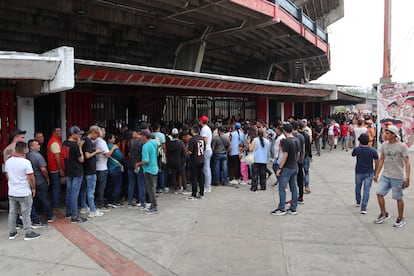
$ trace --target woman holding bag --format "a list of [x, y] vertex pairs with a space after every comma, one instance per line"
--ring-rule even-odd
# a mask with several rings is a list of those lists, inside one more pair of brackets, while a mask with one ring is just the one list
[[117, 147], [116, 148], [108, 159], [108, 206], [113, 207], [111, 208], [116, 208], [121, 206], [120, 202], [120, 198], [122, 182], [122, 174], [124, 170], [122, 163], [124, 158], [123, 154], [115, 143], [116, 138], [114, 134], [108, 133], [105, 138], [110, 151], [113, 147]]
[[258, 132], [258, 137], [255, 137], [249, 145], [249, 151], [254, 152], [254, 160], [252, 178], [252, 186], [250, 190], [257, 193], [258, 184], [260, 183], [260, 190], [266, 190], [266, 175], [267, 163], [269, 159], [270, 143], [268, 139], [264, 139], [264, 134], [263, 130], [259, 129]]

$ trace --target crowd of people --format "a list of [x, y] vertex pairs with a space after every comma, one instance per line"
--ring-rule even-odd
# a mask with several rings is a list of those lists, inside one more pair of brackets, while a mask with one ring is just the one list
[[[45, 226], [45, 222], [52, 223], [56, 218], [53, 212], [63, 212], [72, 223], [83, 223], [89, 218], [101, 217], [106, 213], [125, 204], [128, 209], [139, 208], [149, 215], [159, 214], [158, 194], [170, 192], [185, 195], [186, 200], [201, 200], [212, 190], [212, 186], [225, 185], [250, 185], [250, 190], [255, 193], [266, 189], [269, 176], [275, 173], [279, 194], [279, 203], [272, 215], [297, 214], [297, 206], [304, 203], [304, 194], [310, 194], [310, 169], [313, 143], [318, 157], [328, 142], [330, 152], [336, 150], [339, 140], [343, 150], [353, 149], [352, 155], [357, 157], [355, 190], [356, 206], [361, 207], [361, 214], [366, 214], [371, 182], [378, 179], [380, 171], [384, 167], [377, 192], [381, 213], [375, 222], [379, 224], [389, 218], [383, 199], [392, 186], [393, 197], [398, 203], [399, 216], [394, 226], [403, 226], [405, 222], [403, 216], [402, 187], [409, 187], [409, 162], [406, 148], [398, 139], [398, 132], [393, 125], [385, 129], [385, 146], [381, 147], [379, 158], [373, 146], [376, 132], [374, 118], [352, 118], [333, 116], [325, 119], [315, 118], [310, 120], [291, 117], [285, 122], [278, 121], [273, 124], [267, 124], [262, 120], [251, 121], [234, 118], [225, 122], [210, 122], [208, 116], [201, 116], [196, 122], [165, 127], [158, 122], [143, 122], [134, 130], [125, 130], [121, 133], [107, 133], [104, 126], [93, 125], [84, 131], [76, 126], [69, 127], [67, 140], [63, 141], [61, 127], [54, 127], [49, 141], [45, 143], [43, 133], [36, 132], [34, 138], [25, 143], [25, 131], [17, 129], [10, 134], [11, 143], [2, 151], [9, 188], [9, 238], [14, 239], [18, 234], [16, 228], [23, 227], [25, 231], [25, 241], [41, 237], [31, 229]], [[395, 149], [400, 156], [397, 163], [389, 162], [389, 153]], [[66, 190], [64, 203], [61, 188], [66, 182]], [[288, 190], [291, 194], [291, 200], [285, 198]], [[397, 134], [396, 138], [389, 137], [389, 133]], [[272, 163], [272, 172], [267, 166]], [[396, 186], [402, 188], [396, 193]]]

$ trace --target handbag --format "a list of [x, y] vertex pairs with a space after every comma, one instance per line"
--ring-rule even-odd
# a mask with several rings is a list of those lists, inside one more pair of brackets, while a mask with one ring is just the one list
[[124, 167], [119, 161], [114, 158], [110, 156], [109, 158], [113, 161], [120, 166], [121, 170], [121, 172], [124, 172]]
[[254, 164], [254, 154], [256, 146], [256, 143], [252, 151], [248, 151], [250, 152], [245, 156], [245, 160], [246, 164], [250, 165]]

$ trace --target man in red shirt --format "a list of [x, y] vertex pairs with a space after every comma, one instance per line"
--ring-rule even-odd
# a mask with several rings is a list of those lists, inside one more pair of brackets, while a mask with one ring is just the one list
[[342, 150], [344, 150], [348, 151], [349, 135], [349, 127], [346, 121], [345, 119], [340, 126], [341, 140]]
[[48, 169], [50, 176], [50, 181], [52, 189], [52, 206], [54, 209], [58, 209], [61, 207], [60, 198], [60, 191], [61, 187], [60, 178], [61, 177], [65, 176], [64, 167], [64, 163], [62, 155], [61, 157], [62, 143], [62, 129], [59, 127], [57, 127], [52, 130], [52, 135], [47, 144], [47, 159]]

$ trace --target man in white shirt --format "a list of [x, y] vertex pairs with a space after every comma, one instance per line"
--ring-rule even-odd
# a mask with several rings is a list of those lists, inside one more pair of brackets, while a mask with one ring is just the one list
[[31, 230], [31, 225], [30, 216], [33, 202], [33, 198], [35, 195], [36, 187], [33, 169], [30, 161], [25, 158], [26, 144], [25, 142], [16, 142], [14, 155], [6, 161], [5, 168], [6, 177], [8, 182], [9, 209], [10, 207], [8, 220], [9, 228], [9, 239], [14, 239], [18, 236], [18, 232], [16, 230], [16, 219], [20, 211], [22, 217], [23, 225], [25, 232], [25, 236], [24, 240], [29, 240], [41, 238], [41, 235], [36, 233]]
[[104, 203], [104, 195], [106, 187], [108, 175], [108, 171], [107, 162], [109, 157], [117, 147], [114, 146], [110, 151], [107, 144], [103, 138], [106, 134], [105, 128], [100, 127], [100, 134], [98, 138], [94, 141], [94, 145], [96, 150], [100, 150], [102, 153], [96, 155], [96, 163], [97, 185], [97, 207], [99, 211], [104, 212], [109, 212], [110, 210], [109, 208], [105, 207]]
[[207, 124], [209, 120], [208, 116], [202, 115], [199, 120], [201, 127], [200, 136], [204, 137], [205, 143], [204, 162], [203, 173], [205, 178], [205, 182], [204, 183], [206, 192], [210, 192], [212, 191], [211, 186], [212, 176], [210, 163], [212, 155], [212, 149], [211, 145], [212, 139], [212, 132], [210, 128]]
[[366, 133], [368, 134], [368, 130], [364, 125], [364, 124], [363, 120], [359, 119], [357, 122], [358, 126], [354, 128], [355, 138], [355, 147], [357, 147], [359, 146], [359, 142], [358, 138], [359, 138], [361, 134]]

